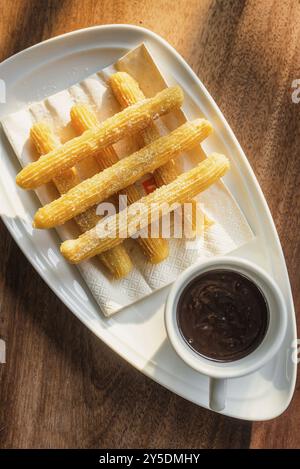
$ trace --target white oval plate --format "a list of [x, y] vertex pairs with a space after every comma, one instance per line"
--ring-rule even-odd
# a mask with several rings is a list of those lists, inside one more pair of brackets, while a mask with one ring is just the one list
[[[288, 330], [280, 352], [275, 359], [258, 372], [242, 378], [231, 380], [228, 387], [228, 399], [223, 414], [249, 420], [262, 420], [274, 418], [286, 409], [293, 395], [296, 376], [296, 361], [291, 358], [295, 352], [296, 334], [295, 316], [289, 280], [283, 254], [274, 224], [262, 192], [247, 160], [232, 131], [215, 103], [201, 82], [187, 64], [169, 44], [157, 35], [143, 28], [127, 25], [106, 25], [80, 30], [51, 39], [23, 51], [0, 64], [0, 79], [5, 81], [7, 88], [6, 104], [0, 104], [0, 118], [23, 107], [32, 101], [39, 100], [69, 86], [115, 61], [128, 50], [144, 42], [166, 76], [172, 75], [186, 92], [185, 111], [189, 119], [196, 117], [200, 110], [213, 123], [215, 130], [214, 134], [205, 150], [223, 152], [231, 158], [232, 168], [226, 182], [239, 204], [256, 236], [255, 240], [231, 254], [250, 259], [268, 271], [281, 287], [287, 305], [288, 315]], [[54, 266], [52, 252], [59, 253], [59, 242], [55, 231], [32, 231], [30, 221], [39, 204], [35, 194], [21, 192], [15, 185], [15, 173], [21, 168], [1, 129], [0, 192], [0, 212], [4, 222], [21, 249], [34, 267], [56, 294], [85, 325], [121, 356], [142, 372], [179, 395], [203, 407], [208, 407], [208, 379], [189, 368], [174, 352], [166, 337], [163, 316], [164, 303], [169, 288], [164, 289], [109, 319], [104, 319], [77, 269], [63, 261]]]

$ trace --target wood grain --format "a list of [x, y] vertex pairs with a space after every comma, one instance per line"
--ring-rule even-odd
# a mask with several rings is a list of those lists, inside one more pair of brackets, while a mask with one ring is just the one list
[[[1, 223], [0, 228], [0, 335], [7, 342], [7, 363], [0, 366], [0, 444], [1, 448], [62, 447], [87, 447], [236, 448], [253, 447], [288, 448], [299, 447], [300, 395], [298, 388], [288, 412], [273, 421], [253, 424], [223, 417], [197, 407], [174, 395], [137, 372], [91, 334], [59, 301], [30, 266]], [[0, 0], [0, 60], [44, 39], [76, 29], [97, 24], [120, 23], [134, 23], [149, 28], [163, 36], [182, 54], [202, 80], [216, 100], [234, 130], [254, 169], [270, 206], [283, 246], [293, 289], [296, 311], [300, 305], [298, 274], [300, 266], [300, 246], [299, 239], [300, 221], [299, 106], [291, 102], [291, 81], [300, 77], [299, 56], [300, 6], [298, 1], [280, 0], [249, 1], [171, 0], [120, 0], [114, 1], [70, 0]]]

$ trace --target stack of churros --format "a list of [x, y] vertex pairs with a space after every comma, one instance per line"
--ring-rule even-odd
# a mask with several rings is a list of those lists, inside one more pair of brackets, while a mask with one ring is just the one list
[[[206, 119], [198, 119], [185, 123], [165, 136], [161, 136], [154, 122], [159, 117], [181, 107], [183, 100], [182, 90], [179, 86], [167, 88], [151, 98], [146, 99], [137, 82], [125, 72], [118, 72], [110, 77], [109, 85], [123, 110], [102, 122], [98, 122], [96, 115], [86, 104], [75, 104], [71, 110], [70, 121], [78, 136], [63, 144], [58, 141], [49, 126], [43, 122], [38, 122], [31, 128], [30, 137], [40, 156], [36, 161], [26, 166], [16, 177], [17, 184], [24, 189], [35, 189], [51, 180], [57, 187], [60, 197], [39, 209], [34, 217], [33, 226], [37, 228], [52, 228], [74, 219], [82, 233], [77, 239], [65, 241], [61, 246], [61, 254], [74, 264], [97, 255], [114, 278], [122, 278], [129, 274], [133, 266], [123, 242], [126, 238], [135, 237], [148, 261], [154, 264], [164, 261], [169, 255], [168, 241], [160, 231], [158, 236], [152, 236], [151, 223], [157, 223], [166, 212], [174, 210], [174, 205], [192, 203], [191, 222], [194, 230], [198, 202], [193, 198], [222, 177], [229, 168], [229, 162], [224, 155], [213, 154], [189, 171], [178, 175], [174, 160], [180, 153], [190, 150], [212, 133], [212, 125]], [[97, 213], [97, 205], [108, 199], [112, 200], [117, 208], [116, 195], [126, 195], [129, 206], [103, 220]], [[112, 144], [132, 136], [140, 142], [140, 149], [121, 160]], [[89, 179], [81, 180], [75, 164], [93, 157], [100, 171]], [[135, 183], [148, 173], [152, 173], [157, 189], [147, 195], [141, 195]], [[204, 230], [211, 223], [204, 215]], [[136, 236], [141, 230], [146, 231], [147, 236]]]

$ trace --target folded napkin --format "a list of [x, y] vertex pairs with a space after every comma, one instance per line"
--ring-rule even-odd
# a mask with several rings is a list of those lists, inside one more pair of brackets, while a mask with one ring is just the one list
[[[182, 239], [169, 239], [170, 253], [168, 259], [158, 265], [151, 265], [143, 255], [136, 241], [132, 239], [124, 241], [135, 268], [126, 279], [112, 280], [102, 266], [97, 258], [81, 263], [78, 268], [105, 316], [109, 316], [174, 281], [182, 271], [194, 263], [213, 256], [226, 254], [247, 242], [253, 237], [251, 230], [236, 202], [224, 183], [220, 181], [200, 195], [203, 211], [214, 220], [214, 224], [204, 232], [202, 237], [194, 242]], [[3, 128], [22, 167], [38, 157], [29, 139], [30, 128], [37, 121], [48, 121], [63, 142], [75, 136], [70, 124], [70, 109], [74, 103], [83, 102], [89, 104], [96, 113], [100, 121], [118, 112], [120, 108], [107, 84], [107, 77], [118, 70], [127, 71], [138, 81], [146, 97], [153, 96], [167, 85], [145, 45], [141, 45], [128, 53], [114, 64], [63, 91], [57, 93], [40, 102], [31, 104], [26, 108], [2, 119]], [[162, 134], [170, 131], [182, 124], [186, 119], [182, 111], [178, 110], [160, 119], [158, 125]], [[201, 159], [206, 157], [200, 145], [196, 148], [178, 157], [177, 162], [182, 171], [195, 165]], [[43, 205], [57, 197], [53, 184], [48, 184], [35, 191]], [[115, 147], [120, 158], [126, 156], [137, 148], [133, 137], [118, 143]], [[72, 221], [57, 229], [62, 240], [78, 237], [79, 232]], [[97, 170], [92, 159], [78, 164], [80, 175], [84, 179], [94, 174]]]

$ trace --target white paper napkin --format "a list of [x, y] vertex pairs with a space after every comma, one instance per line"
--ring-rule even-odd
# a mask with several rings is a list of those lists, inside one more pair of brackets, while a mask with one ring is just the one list
[[[134, 269], [126, 279], [112, 280], [97, 259], [82, 262], [78, 267], [83, 277], [104, 314], [109, 316], [174, 281], [182, 271], [192, 264], [202, 259], [225, 254], [237, 248], [251, 239], [253, 235], [247, 222], [231, 194], [222, 182], [219, 182], [200, 195], [204, 210], [215, 222], [197, 242], [170, 239], [170, 254], [167, 260], [158, 265], [151, 265], [145, 258], [135, 240], [124, 241], [134, 265]], [[2, 121], [3, 128], [22, 167], [38, 157], [28, 137], [30, 128], [35, 122], [45, 120], [51, 124], [61, 140], [65, 141], [75, 136], [70, 124], [70, 109], [75, 102], [84, 102], [92, 106], [99, 119], [102, 120], [118, 111], [119, 107], [106, 82], [108, 76], [117, 70], [127, 71], [137, 79], [146, 96], [152, 96], [165, 87], [166, 83], [145, 46], [141, 45], [127, 54], [115, 64], [102, 71], [87, 78], [83, 81], [49, 97], [43, 101], [29, 105], [27, 108], [6, 117]], [[186, 116], [180, 111], [175, 111], [159, 120], [160, 133], [166, 133], [184, 122]], [[199, 146], [193, 150], [179, 157], [177, 162], [184, 169], [194, 165], [201, 158], [205, 157], [202, 148]], [[79, 233], [72, 221], [57, 229], [62, 240], [77, 237]], [[42, 204], [49, 203], [56, 195], [52, 185], [48, 184], [36, 191]], [[119, 142], [115, 147], [120, 157], [130, 154], [136, 147], [134, 139]], [[95, 174], [97, 168], [91, 159], [79, 164], [78, 169], [83, 179]]]

